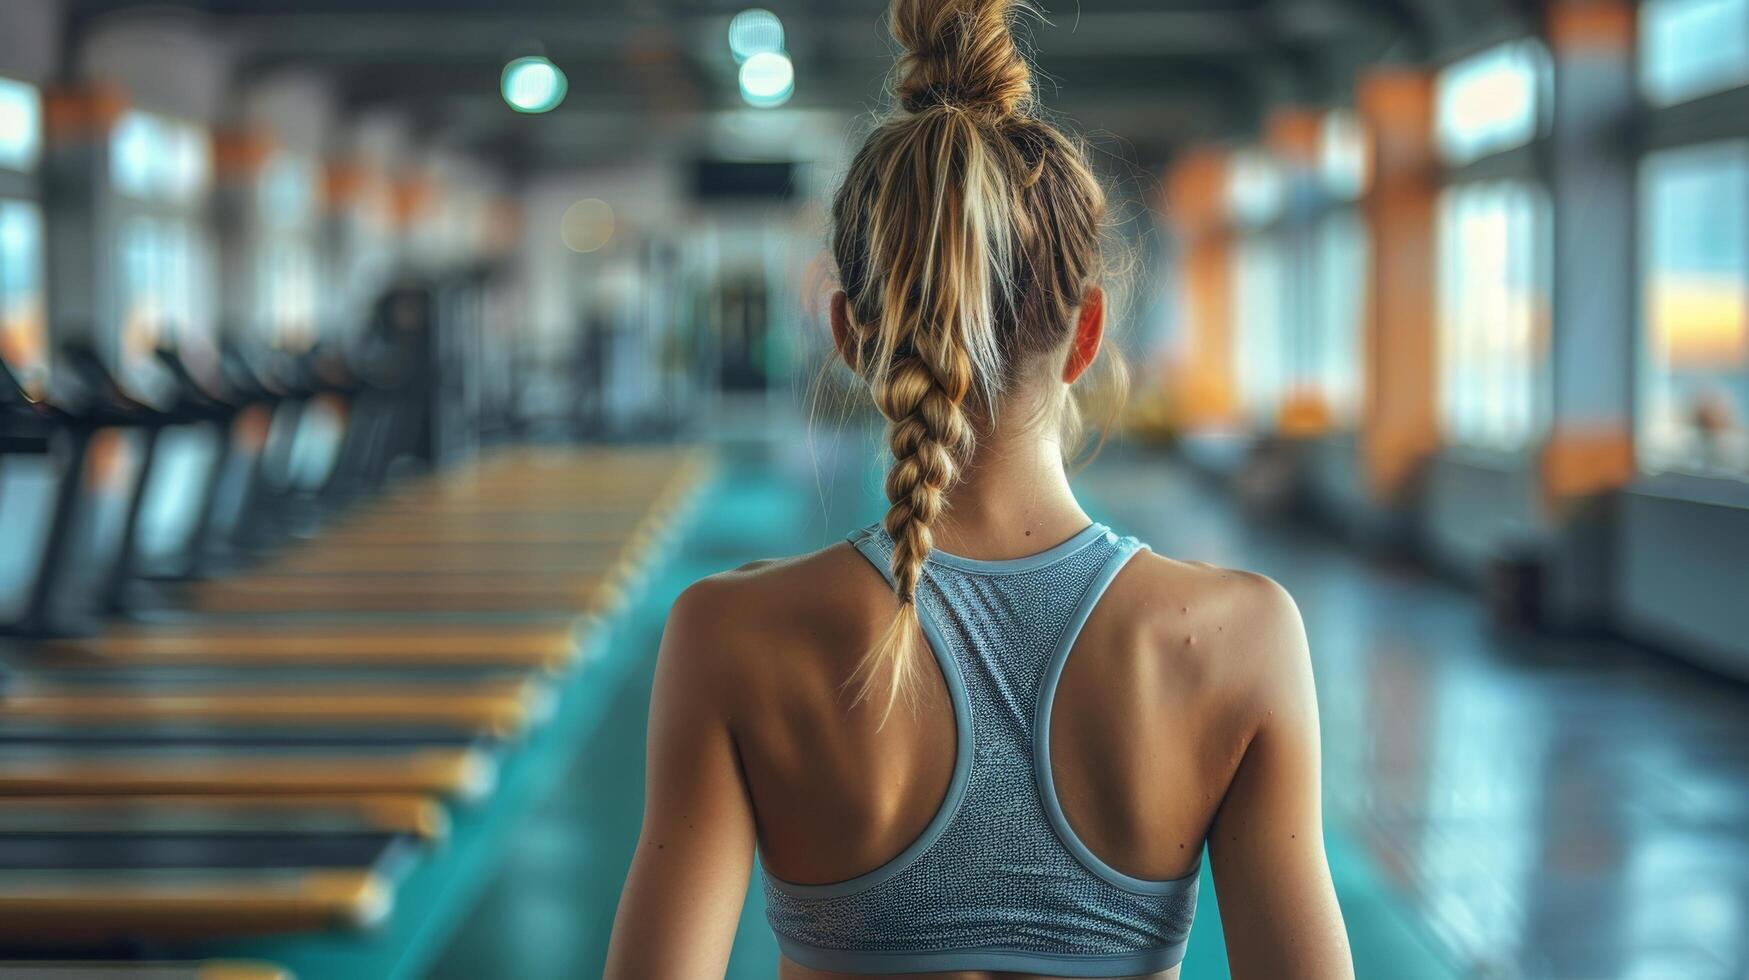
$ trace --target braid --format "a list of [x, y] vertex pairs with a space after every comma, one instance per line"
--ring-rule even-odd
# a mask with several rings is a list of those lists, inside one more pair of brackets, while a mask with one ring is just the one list
[[915, 353], [893, 364], [876, 386], [875, 401], [888, 422], [888, 443], [893, 459], [884, 484], [890, 505], [883, 524], [894, 544], [890, 568], [901, 609], [874, 654], [863, 659], [850, 681], [858, 685], [857, 702], [872, 697], [881, 679], [879, 668], [888, 664], [885, 712], [889, 713], [899, 697], [912, 691], [911, 680], [918, 658], [909, 654], [920, 626], [916, 598], [923, 565], [933, 548], [931, 528], [946, 508], [946, 497], [975, 442], [963, 405], [974, 384], [971, 357], [962, 349], [948, 347], [935, 367]]
[[871, 134], [856, 156], [833, 204], [834, 246], [855, 352], [846, 352], [887, 421], [892, 464], [884, 484], [889, 505], [883, 526], [893, 541], [890, 574], [900, 609], [881, 639], [864, 655], [849, 679], [857, 703], [880, 695], [887, 718], [899, 697], [913, 694], [912, 678], [924, 662], [917, 591], [951, 490], [976, 448], [973, 418], [990, 427], [1014, 370], [1064, 346], [1075, 306], [1097, 277], [1097, 232], [1104, 201], [1077, 148], [1033, 115], [1032, 75], [1009, 27], [1025, 0], [891, 0], [890, 31], [904, 49], [892, 84], [898, 110]]
[[946, 492], [955, 480], [963, 460], [969, 457], [973, 434], [961, 407], [972, 382], [969, 358], [959, 351], [938, 375], [918, 356], [901, 362], [876, 397], [882, 413], [889, 419], [888, 440], [894, 461], [886, 479], [886, 493], [890, 503], [884, 526], [895, 543], [892, 564], [895, 589], [902, 602], [914, 602], [920, 569], [932, 548], [931, 526], [944, 510]]
[[862, 701], [884, 686], [885, 712], [913, 689], [911, 679], [919, 661], [920, 633], [916, 597], [923, 566], [933, 546], [931, 530], [946, 508], [946, 496], [972, 451], [975, 437], [965, 407], [975, 392], [981, 406], [993, 404], [984, 393], [1003, 372], [993, 333], [993, 300], [1008, 248], [1009, 230], [991, 202], [1007, 200], [1006, 181], [985, 132], [970, 117], [947, 108], [934, 108], [871, 142], [884, 164], [871, 207], [869, 267], [882, 286], [870, 291], [857, 320], [862, 323], [865, 373], [878, 408], [889, 422], [888, 441], [894, 459], [885, 484], [890, 505], [884, 525], [894, 542], [891, 571], [900, 610], [882, 641], [864, 658], [851, 678]]

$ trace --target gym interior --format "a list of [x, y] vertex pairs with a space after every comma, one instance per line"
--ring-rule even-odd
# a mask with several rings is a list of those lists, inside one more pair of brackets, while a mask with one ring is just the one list
[[[657, 646], [668, 607], [691, 581], [753, 560], [820, 549], [883, 514], [881, 421], [833, 354], [825, 309], [836, 275], [826, 240], [829, 197], [883, 96], [893, 53], [875, 0], [281, 0], [0, 0], [0, 978], [545, 978], [598, 976], [642, 810], [644, 731]], [[1113, 203], [1112, 347], [1133, 375], [1074, 482], [1089, 510], [1168, 555], [1267, 573], [1295, 595], [1307, 625], [1322, 711], [1327, 847], [1361, 978], [1749, 978], [1749, 0], [1083, 0], [1049, 4], [1028, 29], [1045, 109], [1086, 140]], [[753, 889], [729, 970], [736, 979], [775, 976], [778, 955]], [[1211, 900], [1193, 932], [1183, 978], [1226, 977], [1225, 940]]]

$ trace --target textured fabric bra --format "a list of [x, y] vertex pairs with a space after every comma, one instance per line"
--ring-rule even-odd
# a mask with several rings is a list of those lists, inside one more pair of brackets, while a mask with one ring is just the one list
[[[1049, 754], [1051, 707], [1058, 679], [1079, 632], [1110, 582], [1143, 545], [1097, 524], [1041, 554], [1009, 561], [979, 561], [936, 552], [926, 562], [917, 597], [925, 636], [947, 682], [957, 729], [956, 763], [943, 804], [919, 838], [883, 867], [835, 884], [796, 885], [763, 873], [768, 920], [786, 957], [818, 970], [873, 974], [968, 970], [1008, 971], [1074, 977], [1122, 977], [1167, 970], [1181, 961], [1194, 914], [1198, 877], [1148, 881], [1123, 874], [1097, 858], [1070, 829], [1054, 791]], [[852, 535], [850, 541], [867, 560], [888, 575], [892, 539], [877, 525]]]

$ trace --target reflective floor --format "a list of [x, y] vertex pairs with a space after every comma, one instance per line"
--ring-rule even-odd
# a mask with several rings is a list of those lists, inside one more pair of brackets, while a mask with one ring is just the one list
[[[1473, 597], [1414, 571], [1365, 561], [1316, 531], [1246, 521], [1215, 488], [1145, 451], [1111, 451], [1078, 479], [1091, 511], [1169, 554], [1259, 570], [1285, 583], [1302, 606], [1316, 659], [1323, 710], [1331, 857], [1362, 977], [1741, 978], [1749, 971], [1749, 690], [1616, 644], [1505, 636], [1491, 631]], [[432, 975], [442, 978], [598, 976], [619, 883], [631, 855], [641, 803], [641, 746], [651, 663], [647, 657], [601, 693], [608, 710], [558, 791], [517, 841], [505, 866]], [[804, 446], [733, 453], [671, 562], [648, 587], [623, 635], [653, 652], [667, 604], [693, 578], [755, 558], [818, 547], [877, 515], [872, 445]], [[730, 976], [771, 977], [776, 959], [755, 896], [747, 909]], [[1184, 977], [1224, 977], [1224, 946], [1213, 902], [1203, 903]]]

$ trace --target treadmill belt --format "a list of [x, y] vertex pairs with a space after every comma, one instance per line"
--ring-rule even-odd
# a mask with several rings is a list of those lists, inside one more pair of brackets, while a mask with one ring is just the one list
[[149, 833], [187, 834], [293, 833], [297, 834], [336, 833], [398, 834], [421, 840], [437, 840], [449, 833], [448, 815], [440, 803], [421, 795], [362, 794], [347, 796], [268, 797], [234, 796], [23, 797], [0, 798], [0, 834], [121, 835]]
[[43, 645], [44, 652], [68, 667], [174, 663], [216, 665], [259, 663], [349, 666], [394, 665], [491, 665], [557, 669], [570, 662], [577, 652], [578, 615], [572, 612], [542, 620], [495, 624], [459, 623], [435, 627], [425, 621], [400, 624], [364, 623], [342, 628], [330, 623], [293, 622], [241, 624], [202, 622], [161, 626], [138, 626], [79, 640], [52, 641]]
[[0, 940], [10, 948], [138, 941], [142, 938], [180, 940], [365, 927], [383, 919], [393, 907], [393, 889], [378, 873], [358, 869], [174, 870], [147, 868], [53, 872], [29, 871], [0, 872]]
[[22, 961], [0, 961], [0, 978], [7, 980], [292, 980], [291, 975], [283, 969], [268, 963], [244, 961], [212, 960], [191, 962]]
[[0, 834], [0, 871], [190, 869], [374, 868], [386, 861], [401, 843], [399, 835], [383, 833], [328, 833], [306, 834], [271, 832], [221, 835], [162, 833], [121, 833], [110, 835], [39, 833]]
[[496, 779], [496, 766], [488, 755], [472, 750], [421, 749], [397, 754], [279, 754], [267, 752], [227, 752], [214, 758], [210, 750], [173, 755], [154, 753], [48, 753], [17, 759], [0, 755], [0, 796], [62, 795], [223, 794], [266, 794], [283, 795], [370, 792], [427, 794], [472, 799], [489, 792]]

